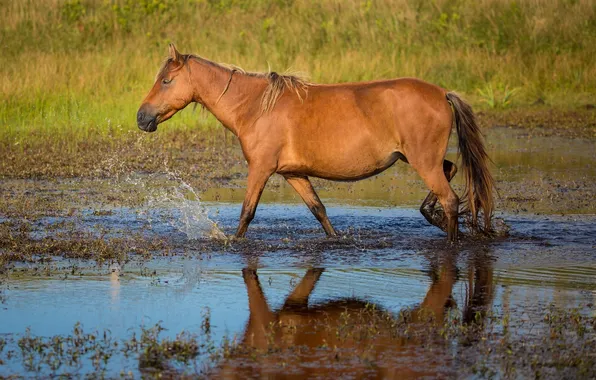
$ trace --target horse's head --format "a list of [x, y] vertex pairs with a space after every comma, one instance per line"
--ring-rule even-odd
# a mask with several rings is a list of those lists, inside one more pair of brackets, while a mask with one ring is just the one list
[[169, 57], [157, 75], [153, 87], [145, 98], [137, 113], [137, 124], [140, 129], [147, 132], [154, 132], [157, 128], [158, 124], [167, 120], [180, 110], [187, 106], [193, 99], [193, 90], [190, 81], [190, 77], [187, 70], [182, 70], [186, 63], [185, 57], [178, 52], [173, 44], [169, 44]]

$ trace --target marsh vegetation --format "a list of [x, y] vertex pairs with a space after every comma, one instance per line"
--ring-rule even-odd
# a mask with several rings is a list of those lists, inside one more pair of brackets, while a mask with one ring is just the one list
[[[255, 0], [214, 0], [179, 2], [167, 0], [134, 1], [130, 0], [26, 0], [0, 2], [0, 38], [3, 42], [3, 53], [0, 59], [0, 137], [3, 143], [20, 144], [47, 138], [62, 140], [73, 149], [73, 142], [94, 140], [98, 136], [113, 138], [126, 134], [134, 125], [134, 112], [165, 55], [167, 44], [174, 41], [183, 51], [197, 53], [215, 61], [236, 64], [253, 71], [292, 70], [308, 73], [313, 81], [328, 83], [414, 76], [462, 93], [479, 108], [493, 109], [524, 108], [536, 103], [538, 108], [568, 110], [594, 103], [593, 95], [596, 90], [596, 5], [590, 1], [562, 0], [521, 1], [499, 0], [481, 2], [398, 0], [328, 1], [294, 0], [265, 1]], [[167, 128], [207, 127], [217, 124], [211, 117], [199, 118], [187, 111]]]

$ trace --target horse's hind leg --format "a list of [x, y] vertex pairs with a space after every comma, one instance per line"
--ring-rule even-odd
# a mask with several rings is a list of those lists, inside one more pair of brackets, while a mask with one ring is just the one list
[[336, 233], [327, 216], [325, 207], [323, 205], [307, 177], [291, 176], [284, 176], [287, 181], [296, 191], [301, 197], [313, 214], [321, 224], [328, 236], [336, 236]]
[[446, 226], [442, 219], [440, 226], [443, 230], [445, 225], [447, 232], [449, 241], [454, 241], [457, 239], [458, 227], [458, 217], [459, 199], [451, 187], [441, 167], [437, 165], [437, 166], [431, 169], [425, 170], [421, 168], [416, 168], [424, 181], [431, 191], [436, 196], [443, 207], [446, 218]]
[[[445, 231], [447, 227], [444, 213], [438, 210], [435, 210], [435, 206], [438, 199], [436, 195], [431, 191], [427, 196], [420, 207], [420, 210], [422, 214], [428, 222], [444, 230]], [[443, 171], [448, 182], [450, 182], [457, 172], [457, 166], [452, 162], [448, 160], [443, 160]]]

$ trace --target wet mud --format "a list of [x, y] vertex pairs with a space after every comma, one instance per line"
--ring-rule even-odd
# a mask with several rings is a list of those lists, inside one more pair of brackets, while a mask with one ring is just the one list
[[[80, 172], [64, 163], [60, 176], [30, 161], [22, 175], [16, 175], [17, 160], [3, 162], [0, 192], [0, 375], [47, 376], [97, 374], [112, 377], [202, 376], [227, 378], [308, 376], [333, 377], [506, 377], [589, 378], [596, 375], [596, 255], [596, 155], [589, 134], [542, 133], [536, 128], [490, 128], [486, 133], [499, 193], [496, 214], [510, 226], [510, 236], [492, 239], [467, 236], [455, 245], [448, 244], [442, 231], [429, 225], [417, 209], [428, 191], [412, 169], [400, 163], [377, 177], [354, 183], [313, 181], [340, 236], [330, 240], [291, 188], [276, 176], [270, 180], [246, 239], [232, 239], [244, 193], [246, 168], [238, 147], [229, 136], [179, 136], [160, 153], [148, 138], [136, 139], [122, 155], [107, 153]], [[461, 194], [461, 183], [457, 176], [453, 186]], [[447, 155], [456, 159], [454, 146]]]

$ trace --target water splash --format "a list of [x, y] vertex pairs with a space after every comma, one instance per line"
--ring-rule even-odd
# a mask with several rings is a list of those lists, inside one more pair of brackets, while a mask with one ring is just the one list
[[148, 188], [148, 196], [146, 204], [148, 208], [160, 208], [171, 214], [169, 220], [170, 225], [182, 232], [190, 239], [198, 239], [207, 237], [218, 239], [226, 239], [225, 235], [213, 220], [209, 218], [208, 211], [201, 202], [197, 191], [177, 174], [169, 170], [166, 163], [164, 162], [165, 172], [169, 180], [169, 184], [165, 186], [161, 186], [153, 188]]
[[[168, 224], [186, 235], [188, 239], [201, 239], [205, 238], [226, 239], [225, 235], [213, 220], [209, 218], [208, 211], [201, 202], [198, 192], [187, 182], [183, 180], [182, 176], [169, 168], [167, 160], [163, 161], [163, 170], [151, 173], [139, 173], [132, 170], [129, 163], [116, 155], [112, 155], [104, 160], [101, 166], [101, 173], [105, 173], [112, 178], [112, 185], [130, 194], [132, 205], [138, 199], [145, 199], [140, 214], [152, 225], [157, 214], [160, 220], [166, 220]], [[144, 143], [146, 135], [140, 135], [131, 148], [138, 152], [139, 157], [147, 156], [148, 148]]]

